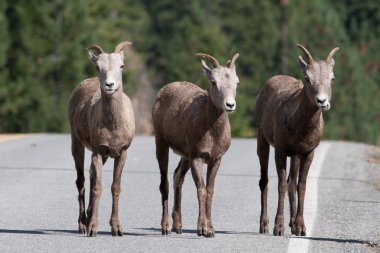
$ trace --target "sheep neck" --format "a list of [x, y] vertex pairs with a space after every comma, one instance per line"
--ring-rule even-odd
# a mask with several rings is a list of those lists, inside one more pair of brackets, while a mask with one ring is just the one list
[[305, 89], [302, 89], [299, 94], [298, 104], [297, 105], [295, 110], [290, 117], [290, 121], [293, 125], [294, 128], [303, 129], [308, 129], [319, 128], [320, 126], [321, 120], [323, 125], [322, 111], [316, 106], [310, 102], [306, 93]]
[[119, 90], [115, 92], [111, 95], [101, 94], [101, 104], [102, 116], [102, 120], [109, 128], [114, 129], [118, 127], [116, 126], [120, 126], [123, 121], [123, 114], [122, 116], [123, 108], [123, 94], [122, 89], [119, 89]]
[[214, 132], [218, 133], [218, 134], [225, 130], [225, 123], [229, 124], [228, 115], [227, 113], [220, 109], [216, 107], [212, 101], [210, 96], [208, 96], [207, 102], [205, 110], [206, 119], [208, 128], [210, 128], [214, 129]]

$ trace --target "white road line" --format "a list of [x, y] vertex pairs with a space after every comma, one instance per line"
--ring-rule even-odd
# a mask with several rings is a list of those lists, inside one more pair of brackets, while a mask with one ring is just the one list
[[[330, 143], [323, 142], [319, 146], [315, 152], [314, 158], [309, 171], [307, 182], [305, 199], [304, 208], [304, 217], [306, 228], [306, 232], [307, 236], [312, 236], [313, 226], [315, 221], [318, 205], [318, 179], [325, 157], [330, 146]], [[304, 238], [300, 238], [292, 236], [289, 241], [287, 253], [292, 253], [297, 252], [308, 253], [309, 244], [310, 240]]]

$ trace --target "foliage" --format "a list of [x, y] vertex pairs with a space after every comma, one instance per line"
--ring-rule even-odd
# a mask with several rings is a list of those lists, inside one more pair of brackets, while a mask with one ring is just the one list
[[[79, 1], [3, 0], [0, 4], [0, 132], [59, 132], [68, 131], [66, 105], [68, 97], [76, 85], [85, 78], [95, 75], [96, 71], [88, 59], [85, 48], [92, 44], [98, 44], [110, 52], [119, 41], [132, 40], [134, 51], [144, 63], [153, 87], [157, 90], [171, 81], [186, 80], [199, 84], [205, 90], [209, 85], [200, 70], [200, 59], [195, 57], [195, 53], [202, 52], [214, 55], [223, 64], [238, 51], [237, 71], [240, 79], [237, 98], [237, 111], [231, 115], [233, 136], [255, 136], [254, 106], [257, 93], [268, 78], [278, 74], [287, 74], [301, 78], [296, 58], [301, 54], [294, 44], [300, 43], [309, 48], [315, 58], [323, 59], [335, 45], [341, 48], [335, 58], [336, 64], [335, 69], [336, 81], [333, 88], [332, 110], [325, 114], [326, 123], [325, 138], [361, 141], [376, 144], [380, 144], [380, 61], [380, 51], [376, 49], [380, 42], [380, 5], [370, 0], [329, 1], [325, 0], [306, 1], [298, 0], [247, 0], [233, 1], [219, 0], [211, 1], [159, 0], [115, 0]], [[137, 73], [127, 67], [125, 77], [126, 88], [131, 96], [139, 89]], [[285, 25], [289, 31], [283, 34]]]

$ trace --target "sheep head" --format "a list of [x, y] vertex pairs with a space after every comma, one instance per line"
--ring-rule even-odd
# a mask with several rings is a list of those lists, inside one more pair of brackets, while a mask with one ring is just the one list
[[[236, 90], [239, 83], [239, 79], [236, 73], [235, 66], [235, 62], [239, 55], [237, 52], [232, 59], [228, 61], [226, 67], [220, 65], [218, 61], [213, 57], [209, 55], [201, 53], [195, 55], [202, 58], [201, 65], [202, 63], [202, 70], [205, 75], [208, 79], [211, 85], [210, 84], [209, 94], [214, 105], [218, 108], [222, 110], [228, 112], [233, 112], [236, 108], [236, 103], [235, 99], [236, 95]], [[204, 60], [207, 60], [214, 67], [210, 68]]]
[[97, 45], [93, 45], [87, 48], [90, 58], [96, 67], [98, 73], [100, 85], [101, 90], [103, 94], [110, 95], [122, 88], [122, 71], [124, 64], [124, 52], [125, 48], [133, 43], [129, 42], [122, 42], [116, 46], [114, 53], [105, 53], [101, 47]]
[[334, 76], [333, 69], [335, 63], [333, 58], [334, 54], [340, 49], [338, 47], [334, 48], [329, 54], [326, 60], [318, 61], [314, 61], [314, 60], [311, 54], [303, 45], [297, 44], [297, 45], [303, 52], [306, 58], [306, 62], [300, 55], [299, 58], [299, 65], [304, 76], [304, 86], [308, 97], [310, 102], [315, 105], [321, 110], [326, 111], [330, 109], [331, 91], [331, 86], [334, 80]]

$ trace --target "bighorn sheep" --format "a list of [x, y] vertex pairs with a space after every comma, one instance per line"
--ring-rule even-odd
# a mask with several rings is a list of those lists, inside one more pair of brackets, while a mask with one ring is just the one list
[[[121, 175], [127, 155], [127, 149], [131, 144], [135, 131], [135, 125], [133, 109], [130, 100], [127, 95], [123, 93], [122, 74], [122, 69], [124, 65], [124, 49], [133, 43], [123, 42], [118, 45], [113, 53], [105, 53], [101, 47], [94, 45], [87, 48], [90, 57], [97, 69], [99, 77], [90, 78], [83, 81], [78, 85], [69, 98], [68, 107], [68, 112], [71, 129], [72, 147], [72, 152], [77, 172], [76, 184], [79, 192], [79, 217], [78, 221], [80, 233], [85, 233], [89, 236], [96, 236], [98, 225], [98, 208], [99, 200], [102, 190], [102, 167], [109, 157], [114, 158], [114, 166], [113, 181], [111, 189], [113, 198], [112, 211], [110, 223], [113, 236], [122, 236], [122, 229], [119, 220], [118, 209]], [[90, 198], [86, 218], [85, 210], [84, 161], [85, 147], [92, 151], [90, 174]]]
[[[269, 144], [275, 148], [275, 160], [278, 177], [278, 191], [279, 195], [277, 212], [275, 220], [274, 235], [284, 235], [284, 223], [283, 212], [285, 195], [288, 187], [289, 192], [290, 214], [290, 225], [292, 234], [306, 236], [306, 229], [303, 218], [304, 200], [306, 188], [306, 182], [308, 171], [314, 156], [314, 149], [318, 146], [323, 133], [323, 121], [322, 112], [330, 109], [331, 85], [334, 79], [333, 69], [334, 65], [333, 56], [339, 48], [334, 48], [327, 57], [325, 61], [314, 61], [310, 53], [304, 46], [297, 44], [306, 56], [306, 63], [300, 55], [299, 63], [305, 82], [301, 81], [289, 76], [281, 75], [270, 78], [257, 96], [256, 107], [256, 116], [258, 129], [257, 138], [257, 153], [259, 157], [261, 169], [261, 178], [259, 184], [261, 192], [261, 204], [260, 233], [268, 233], [267, 196]], [[287, 185], [286, 176], [286, 161], [288, 156], [291, 157], [290, 171]], [[298, 203], [296, 206], [296, 189], [298, 194]]]
[[[231, 133], [228, 112], [233, 112], [236, 108], [235, 96], [239, 80], [235, 70], [235, 62], [240, 54], [235, 54], [231, 61], [227, 62], [227, 67], [221, 66], [215, 58], [206, 54], [198, 54], [196, 55], [208, 61], [214, 66], [210, 69], [202, 59], [202, 69], [211, 84], [208, 92], [189, 82], [184, 81], [171, 83], [162, 88], [157, 96], [152, 109], [153, 123], [155, 132], [156, 154], [161, 175], [160, 191], [162, 196], [162, 234], [166, 235], [170, 233], [168, 213], [168, 199], [169, 185], [167, 177], [168, 173], [168, 155], [169, 147], [176, 153], [180, 155], [181, 159], [174, 173], [173, 182], [174, 186], [173, 229], [177, 234], [182, 234], [181, 199], [182, 185], [186, 174], [190, 167], [197, 190], [199, 209], [197, 232], [198, 236], [214, 237], [214, 230], [211, 219], [211, 209], [215, 178], [223, 155], [229, 148], [231, 140]], [[207, 163], [207, 176], [205, 185], [202, 171], [203, 163]]]

